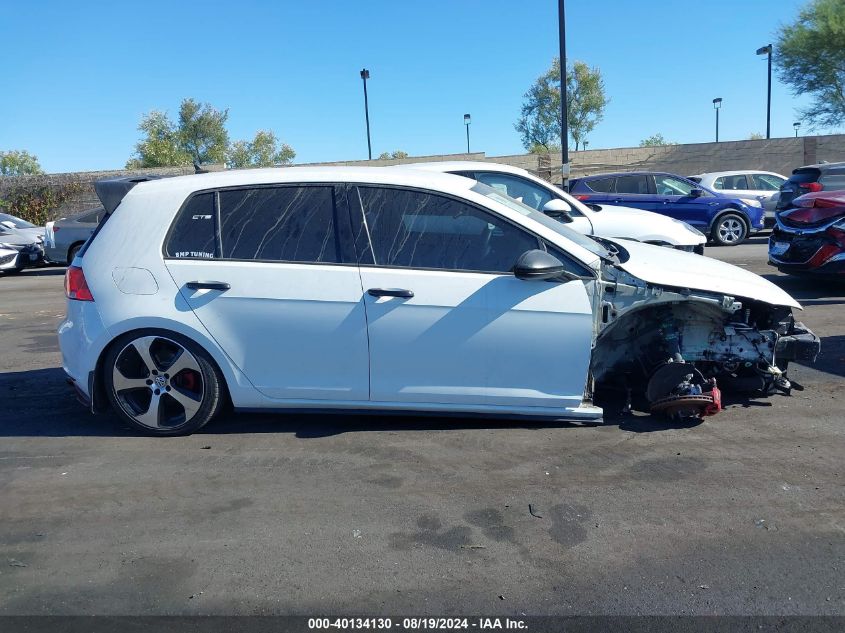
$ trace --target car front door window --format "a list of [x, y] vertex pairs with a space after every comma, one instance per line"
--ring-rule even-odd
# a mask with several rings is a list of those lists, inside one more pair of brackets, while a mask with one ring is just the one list
[[693, 183], [684, 181], [667, 175], [656, 175], [655, 180], [656, 190], [658, 195], [669, 196], [689, 196], [691, 192], [695, 187]]

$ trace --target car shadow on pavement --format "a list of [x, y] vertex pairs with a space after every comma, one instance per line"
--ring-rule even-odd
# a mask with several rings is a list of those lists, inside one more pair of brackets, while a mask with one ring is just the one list
[[[768, 273], [760, 275], [764, 278], [778, 286], [792, 296], [803, 305], [830, 305], [845, 304], [845, 282], [835, 279], [825, 279], [787, 275], [775, 273]], [[795, 318], [800, 321], [800, 312]]]
[[[199, 431], [197, 435], [216, 435], [273, 433], [291, 434], [300, 439], [324, 438], [349, 433], [374, 432], [460, 430], [576, 428], [586, 426], [616, 426], [623, 431], [635, 433], [649, 433], [693, 428], [703, 423], [700, 419], [675, 420], [647, 413], [641, 403], [635, 404], [635, 412], [623, 414], [624, 400], [611, 395], [596, 402], [605, 412], [603, 423], [554, 421], [481, 417], [436, 417], [420, 415], [361, 414], [284, 412], [252, 413], [224, 411], [220, 417]], [[19, 372], [0, 373], [0, 437], [139, 437], [145, 435], [134, 430], [110, 413], [93, 415], [77, 401], [60, 367]], [[769, 399], [757, 399], [752, 396], [732, 394], [724, 398], [726, 405], [744, 407], [772, 406]], [[832, 337], [839, 339], [840, 351], [845, 345], [845, 337]], [[834, 363], [838, 355], [834, 355], [829, 362]]]
[[45, 267], [29, 269], [26, 269], [17, 276], [33, 277], [52, 276], [63, 276], [66, 271], [66, 266], [56, 266], [54, 267]]

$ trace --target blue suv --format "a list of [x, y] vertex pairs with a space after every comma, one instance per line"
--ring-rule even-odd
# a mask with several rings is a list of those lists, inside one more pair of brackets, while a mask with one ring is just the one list
[[748, 235], [764, 228], [764, 210], [757, 200], [725, 197], [690, 180], [673, 174], [656, 172], [626, 172], [622, 173], [588, 176], [571, 180], [569, 190], [572, 195], [586, 203], [622, 205], [659, 213], [688, 223], [708, 235], [713, 243], [728, 246], [736, 245], [744, 241]]

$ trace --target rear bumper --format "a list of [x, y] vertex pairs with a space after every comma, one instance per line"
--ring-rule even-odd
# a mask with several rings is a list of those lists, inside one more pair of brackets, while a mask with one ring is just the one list
[[786, 230], [781, 226], [776, 226], [769, 240], [769, 264], [786, 273], [810, 273], [820, 275], [841, 275], [845, 272], [845, 233], [838, 231], [809, 231], [801, 233]]

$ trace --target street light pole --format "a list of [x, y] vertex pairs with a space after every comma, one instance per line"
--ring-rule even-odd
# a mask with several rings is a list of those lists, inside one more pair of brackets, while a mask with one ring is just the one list
[[365, 106], [365, 112], [368, 148], [368, 156], [369, 160], [372, 160], [372, 156], [370, 132], [370, 127], [368, 109], [367, 80], [370, 76], [370, 72], [366, 69], [362, 69], [360, 73], [363, 83]]
[[797, 139], [798, 135], [798, 131], [801, 124], [800, 122], [794, 122], [793, 125], [795, 132], [795, 136]]
[[466, 129], [467, 149], [467, 154], [471, 153], [470, 152], [470, 136], [469, 127], [471, 123], [471, 116], [468, 112], [463, 118]]
[[561, 150], [562, 154], [561, 183], [565, 187], [569, 174], [568, 133], [567, 108], [566, 73], [567, 72], [566, 57], [565, 32], [565, 0], [558, 0], [559, 20], [559, 48], [560, 70], [561, 115]]
[[719, 141], [719, 112], [722, 102], [722, 98], [713, 98], [713, 105], [716, 112], [716, 143], [720, 142]]
[[770, 139], [771, 101], [772, 69], [772, 44], [757, 49], [756, 54], [759, 55], [767, 55], [768, 76], [767, 85], [767, 115], [766, 138]]

